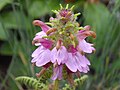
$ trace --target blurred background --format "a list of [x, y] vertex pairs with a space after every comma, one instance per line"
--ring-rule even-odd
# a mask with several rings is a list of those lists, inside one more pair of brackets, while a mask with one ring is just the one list
[[55, 16], [51, 10], [59, 9], [59, 4], [61, 3], [64, 7], [68, 3], [70, 7], [75, 4], [74, 12], [76, 13], [80, 12], [81, 14], [78, 18], [77, 20], [80, 24], [82, 26], [87, 25], [91, 25], [93, 31], [95, 31], [97, 35], [97, 39], [87, 38], [88, 41], [93, 43], [95, 44], [96, 52], [92, 54], [87, 56], [91, 62], [90, 71], [88, 74], [89, 77], [85, 83], [84, 83], [75, 90], [120, 90], [120, 0], [53, 0], [0, 0], [0, 90], [21, 90], [25, 87], [21, 88], [17, 82], [15, 82], [15, 78], [19, 76], [31, 76], [35, 77], [35, 72], [37, 72], [41, 69], [36, 67], [34, 71], [32, 67], [31, 66], [31, 54], [36, 47], [32, 46], [31, 42], [35, 34], [41, 30], [41, 28], [33, 26], [31, 22], [35, 19], [38, 19], [48, 23], [50, 16], [56, 17]]

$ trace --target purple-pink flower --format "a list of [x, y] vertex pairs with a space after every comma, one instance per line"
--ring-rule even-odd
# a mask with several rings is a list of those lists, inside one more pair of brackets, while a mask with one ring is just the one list
[[68, 53], [66, 48], [63, 46], [61, 46], [57, 51], [57, 48], [55, 46], [51, 51], [51, 62], [53, 63], [57, 62], [59, 64], [57, 65], [63, 64], [67, 61], [68, 57]]
[[53, 68], [53, 74], [51, 78], [53, 79], [51, 80], [57, 80], [55, 79], [61, 80], [62, 78], [62, 73], [63, 65], [59, 65]]
[[[47, 66], [42, 72], [47, 70], [46, 69], [50, 67], [50, 65], [51, 65], [53, 69], [53, 73], [51, 79], [54, 80], [58, 79], [61, 80], [62, 78], [63, 69], [66, 69], [66, 72], [69, 73], [74, 73], [78, 72], [83, 73], [87, 73], [89, 70], [90, 62], [85, 56], [86, 53], [91, 53], [96, 50], [95, 49], [93, 46], [93, 44], [86, 42], [86, 38], [89, 36], [91, 36], [95, 38], [96, 36], [95, 32], [94, 32], [90, 30], [92, 28], [88, 25], [87, 25], [84, 27], [79, 27], [79, 25], [77, 21], [76, 20], [78, 14], [74, 14], [71, 9], [66, 9], [62, 8], [61, 10], [55, 12], [57, 17], [55, 18], [51, 17], [50, 20], [49, 25], [51, 25], [51, 27], [39, 20], [35, 20], [34, 19], [33, 24], [41, 27], [42, 31], [37, 33], [33, 39], [32, 44], [38, 46], [38, 47], [32, 54], [33, 59], [30, 61], [38, 67], [45, 67]], [[37, 76], [39, 76], [38, 73]], [[67, 68], [62, 68], [65, 67]], [[41, 71], [40, 73], [41, 74]]]

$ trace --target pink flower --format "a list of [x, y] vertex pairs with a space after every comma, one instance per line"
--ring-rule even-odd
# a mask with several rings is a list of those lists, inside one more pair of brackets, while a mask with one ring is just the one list
[[67, 50], [64, 46], [62, 46], [58, 49], [58, 51], [56, 47], [53, 48], [51, 52], [51, 62], [53, 63], [57, 62], [59, 64], [57, 65], [64, 64], [67, 59], [68, 56], [67, 53], [68, 55]]
[[90, 64], [90, 63], [88, 59], [83, 55], [80, 54], [77, 50], [77, 49], [72, 46], [71, 45], [68, 55], [68, 59], [65, 63], [68, 68], [69, 69], [73, 72], [76, 72], [78, 70], [81, 72], [87, 73], [89, 70], [88, 64], [89, 66]]
[[37, 46], [42, 45], [47, 48], [51, 48], [52, 44], [52, 41], [47, 39], [42, 38], [45, 36], [47, 36], [46, 32], [50, 29], [50, 27], [46, 25], [46, 24], [41, 21], [37, 20], [34, 20], [33, 23], [35, 25], [37, 25], [41, 27], [42, 29], [42, 31], [37, 33], [33, 40], [33, 44], [35, 44]]
[[53, 68], [53, 74], [51, 79], [54, 80], [58, 79], [59, 80], [63, 79], [62, 78], [62, 71], [63, 65], [59, 65]]
[[32, 43], [35, 44], [37, 46], [41, 45], [40, 40], [38, 40], [45, 36], [47, 36], [45, 32], [43, 31], [40, 32], [39, 31], [33, 39], [33, 41], [36, 41]]
[[91, 46], [93, 46], [93, 44], [88, 43], [84, 40], [81, 40], [79, 43], [78, 47], [81, 48], [82, 51], [86, 53], [92, 53], [92, 51], [95, 51], [95, 48]]
[[[42, 31], [37, 33], [34, 38], [32, 44], [33, 42], [33, 45], [39, 46], [32, 54], [33, 59], [32, 60], [31, 62], [35, 64], [36, 66], [44, 68], [40, 72], [36, 74], [37, 77], [41, 76], [47, 69], [51, 65], [53, 65], [53, 71], [52, 80], [56, 80], [57, 79], [61, 80], [62, 78], [62, 70], [65, 69], [68, 74], [71, 74], [66, 76], [68, 76], [70, 81], [71, 81], [71, 77], [72, 73], [77, 73], [81, 72], [82, 73], [87, 73], [89, 70], [90, 61], [85, 57], [85, 53], [91, 53], [96, 50], [95, 49], [93, 46], [93, 44], [86, 42], [85, 38], [86, 39], [89, 36], [91, 36], [95, 38], [96, 36], [95, 32], [91, 31], [90, 30], [90, 26], [85, 26], [82, 31], [80, 26], [78, 22], [76, 21], [77, 17], [80, 13], [75, 14], [72, 12], [72, 8], [70, 9], [68, 9], [68, 4], [65, 9], [61, 7], [61, 9], [57, 11], [56, 10], [54, 11], [56, 14], [56, 18], [51, 17], [49, 20], [51, 21], [48, 23], [46, 23], [52, 26], [50, 27], [41, 21], [37, 20], [35, 20], [34, 19], [33, 24], [41, 27]], [[63, 68], [64, 65], [67, 68]]]
[[88, 26], [83, 27], [86, 29], [84, 30], [80, 30], [77, 35], [79, 44], [78, 46], [83, 52], [88, 53], [93, 53], [91, 52], [96, 50], [95, 49], [93, 46], [92, 48], [93, 44], [89, 43], [88, 44], [85, 40], [86, 37], [91, 36], [95, 38], [96, 36], [95, 32], [91, 31], [90, 30], [90, 26], [86, 25]]
[[32, 60], [31, 62], [36, 64], [36, 66], [40, 67], [46, 65], [49, 61], [50, 63], [50, 50], [42, 46], [39, 46], [32, 54], [33, 59]]
[[49, 49], [50, 48], [52, 47], [52, 43], [54, 43], [50, 40], [42, 38], [43, 37], [47, 35], [42, 31], [38, 33], [37, 33], [35, 37], [36, 38], [34, 38], [32, 43], [36, 45], [36, 46], [40, 46], [40, 45], [44, 46], [44, 47]]

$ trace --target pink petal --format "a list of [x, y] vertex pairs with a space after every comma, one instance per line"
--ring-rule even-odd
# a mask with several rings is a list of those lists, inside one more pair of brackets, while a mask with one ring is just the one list
[[52, 46], [52, 41], [51, 41], [47, 39], [43, 39], [42, 37], [47, 36], [45, 32], [44, 31], [40, 31], [42, 32], [37, 33], [34, 39], [32, 40], [34, 41], [38, 41], [34, 44], [37, 46], [42, 45], [46, 48], [51, 48]]
[[62, 64], [60, 63], [65, 63], [65, 61], [66, 61], [68, 57], [66, 48], [64, 46], [61, 46], [61, 47], [58, 51], [55, 46], [51, 52], [51, 62], [54, 63], [57, 61], [58, 65]]
[[56, 55], [57, 51], [56, 47], [52, 49], [51, 54], [51, 62], [54, 63], [56, 62]]
[[[47, 36], [45, 32], [43, 31], [40, 32], [39, 31], [33, 39], [33, 42], [35, 40], [39, 40], [41, 38], [45, 36]], [[40, 42], [36, 42], [35, 45], [36, 46], [40, 46], [42, 44]]]
[[39, 20], [34, 20], [33, 23], [34, 25], [39, 26], [41, 27], [42, 31], [46, 32], [51, 28], [43, 22]]
[[95, 48], [91, 46], [94, 44], [87, 43], [85, 40], [80, 40], [82, 41], [79, 41], [79, 45], [78, 45], [81, 50], [87, 53], [93, 53], [91, 52], [95, 50]]
[[45, 32], [43, 31], [36, 33], [36, 36], [33, 40], [41, 38], [45, 36], [47, 36]]
[[72, 45], [70, 45], [68, 49], [68, 52], [75, 53], [77, 52], [77, 48], [73, 48], [75, 47]]
[[77, 52], [76, 57], [77, 55], [76, 60], [76, 61], [78, 68], [78, 70], [81, 72], [87, 73], [89, 69], [88, 65], [90, 65], [90, 63], [85, 56], [82, 55]]
[[50, 50], [48, 49], [46, 50], [42, 53], [41, 54], [37, 60], [36, 65], [36, 66], [40, 67], [48, 63], [49, 61], [50, 63]]
[[59, 74], [59, 70], [58, 67], [57, 67], [53, 69], [53, 76], [51, 78], [52, 80], [56, 80]]
[[32, 57], [36, 57], [37, 56], [46, 49], [43, 48], [43, 46], [39, 46], [32, 54]]
[[84, 29], [86, 30], [82, 30], [78, 31], [77, 35], [78, 39], [82, 40], [89, 36], [93, 36], [91, 37], [96, 38], [96, 33], [94, 31], [90, 31], [90, 26], [85, 26]]
[[40, 39], [40, 43], [46, 48], [48, 48], [48, 49], [52, 47], [53, 42], [49, 40], [45, 39]]
[[60, 81], [62, 78], [62, 67], [64, 66], [60, 65], [56, 67], [53, 69], [53, 75], [51, 79], [54, 80], [56, 80], [58, 78]]
[[89, 71], [89, 67], [87, 65], [86, 67], [82, 67], [84, 73], [87, 73]]
[[59, 71], [58, 80], [61, 80], [62, 78], [62, 72], [63, 66], [61, 64], [59, 67]]
[[46, 47], [40, 46], [33, 52], [32, 57], [34, 57], [31, 61], [32, 63], [36, 63], [36, 67], [37, 65], [39, 67], [44, 65], [48, 63], [49, 61], [50, 63], [50, 50], [45, 48]]
[[75, 56], [77, 63], [78, 64], [83, 67], [84, 67], [88, 64], [83, 60], [85, 59], [84, 56], [82, 56], [78, 51], [76, 54], [76, 58]]
[[66, 64], [66, 65], [68, 68], [69, 69], [73, 72], [76, 72], [77, 70], [75, 59], [72, 54], [73, 53], [68, 53], [68, 59], [65, 64]]

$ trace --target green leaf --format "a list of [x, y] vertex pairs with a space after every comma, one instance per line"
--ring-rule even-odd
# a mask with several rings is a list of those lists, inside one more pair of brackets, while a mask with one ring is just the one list
[[36, 1], [32, 1], [34, 2], [29, 6], [28, 12], [32, 17], [37, 18], [44, 15], [48, 13], [52, 13], [51, 10], [53, 10], [58, 9], [60, 2], [61, 1], [56, 1], [58, 0], [54, 1], [54, 2], [53, 4], [53, 0], [47, 0], [49, 1], [43, 0], [38, 0], [40, 1], [37, 0]]
[[23, 13], [19, 11], [14, 11], [16, 12], [11, 11], [11, 12], [2, 13], [1, 15], [1, 19], [4, 25], [7, 29], [30, 29], [31, 25], [30, 27], [31, 22], [30, 24], [28, 17]]
[[0, 21], [0, 39], [3, 40], [7, 39], [6, 34]]
[[30, 6], [28, 11], [30, 15], [34, 17], [38, 17], [43, 15], [47, 13], [48, 11], [48, 9], [45, 4], [45, 1], [41, 0], [39, 1], [34, 1], [31, 6]]
[[0, 50], [0, 54], [7, 55], [12, 55], [13, 53], [13, 52], [9, 44], [7, 43], [5, 43], [1, 45]]
[[12, 0], [0, 0], [0, 10], [2, 10], [2, 8], [6, 6], [8, 4], [14, 1]]

